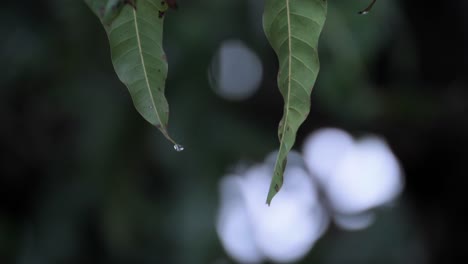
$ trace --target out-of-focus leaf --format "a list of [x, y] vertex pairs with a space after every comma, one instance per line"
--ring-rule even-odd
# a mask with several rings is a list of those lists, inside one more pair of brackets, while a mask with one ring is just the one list
[[162, 47], [163, 37], [164, 12], [168, 9], [166, 1], [152, 0], [84, 0], [100, 19], [106, 30], [110, 44], [112, 61], [116, 72], [120, 80], [127, 86], [137, 110], [146, 120], [158, 128], [168, 140], [178, 146], [169, 135], [167, 129], [169, 110], [167, 101], [164, 95], [168, 66], [165, 53]]
[[273, 177], [267, 197], [267, 205], [281, 188], [283, 181], [283, 176], [287, 161], [287, 155], [294, 144], [298, 128], [305, 120], [310, 110], [310, 95], [319, 71], [319, 62], [317, 50], [319, 37], [325, 21], [327, 9], [327, 0], [266, 0], [263, 18], [263, 25], [266, 36], [277, 55], [279, 60], [278, 86], [284, 99], [284, 105], [283, 116], [280, 122], [278, 132], [280, 146], [273, 172]]

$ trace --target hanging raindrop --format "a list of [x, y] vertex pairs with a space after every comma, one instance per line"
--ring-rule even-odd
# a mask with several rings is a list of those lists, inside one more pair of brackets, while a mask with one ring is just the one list
[[175, 143], [174, 148], [177, 152], [180, 152], [184, 150], [184, 147], [182, 145], [176, 144]]

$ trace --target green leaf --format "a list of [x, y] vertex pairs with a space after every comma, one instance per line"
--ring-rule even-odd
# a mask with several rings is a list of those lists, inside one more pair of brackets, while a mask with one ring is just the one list
[[284, 100], [283, 116], [280, 122], [278, 132], [280, 146], [274, 168], [273, 176], [266, 201], [268, 206], [283, 184], [283, 176], [287, 161], [287, 156], [294, 144], [297, 131], [308, 115], [310, 108], [310, 95], [319, 71], [319, 62], [317, 50], [319, 37], [325, 21], [327, 8], [327, 0], [266, 0], [263, 18], [263, 25], [266, 36], [279, 59], [278, 85]]
[[137, 111], [150, 123], [158, 128], [168, 140], [178, 146], [174, 140], [169, 136], [167, 129], [169, 110], [167, 101], [164, 95], [168, 66], [165, 53], [162, 47], [164, 18], [163, 14], [168, 7], [165, 1], [155, 0], [84, 0], [94, 13], [99, 17], [105, 28], [109, 39], [113, 66], [119, 78], [128, 88]]

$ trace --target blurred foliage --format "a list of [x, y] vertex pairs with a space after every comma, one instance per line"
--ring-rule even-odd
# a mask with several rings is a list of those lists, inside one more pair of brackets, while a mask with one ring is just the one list
[[[186, 147], [184, 152], [176, 153], [170, 144], [134, 110], [127, 89], [118, 81], [111, 64], [106, 36], [98, 20], [82, 1], [63, 0], [27, 1], [3, 3], [0, 13], [0, 154], [0, 263], [231, 263], [221, 247], [214, 229], [218, 192], [218, 180], [238, 161], [259, 161], [277, 146], [276, 128], [282, 111], [282, 100], [276, 86], [277, 65], [273, 51], [269, 48], [261, 28], [262, 1], [180, 1], [178, 11], [167, 13], [165, 40], [169, 63], [167, 94], [171, 107], [171, 135]], [[370, 131], [385, 136], [402, 162], [407, 178], [407, 189], [398, 207], [379, 213], [378, 222], [368, 230], [350, 233], [331, 229], [303, 262], [308, 263], [396, 263], [450, 263], [466, 253], [463, 247], [465, 222], [459, 214], [464, 204], [468, 158], [467, 89], [467, 58], [466, 4], [455, 1], [443, 5], [419, 1], [379, 1], [368, 16], [355, 15], [363, 3], [356, 1], [330, 1], [327, 21], [320, 45], [321, 71], [313, 93], [311, 114], [298, 135], [298, 147], [309, 132], [323, 126], [337, 126], [357, 134]], [[260, 55], [264, 64], [264, 79], [260, 91], [247, 101], [233, 103], [219, 98], [209, 87], [207, 72], [211, 58], [222, 41], [233, 38], [242, 40]], [[427, 22], [429, 17], [438, 22]]]

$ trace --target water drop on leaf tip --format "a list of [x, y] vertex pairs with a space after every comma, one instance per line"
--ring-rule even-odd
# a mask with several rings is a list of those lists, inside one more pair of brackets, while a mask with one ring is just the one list
[[184, 147], [182, 145], [176, 144], [175, 143], [174, 148], [177, 152], [180, 152], [184, 150]]

